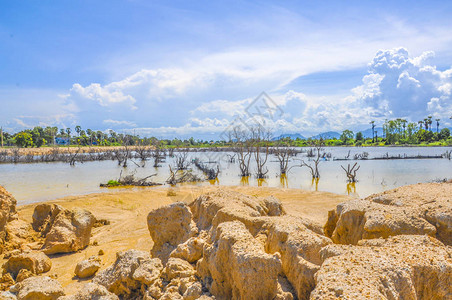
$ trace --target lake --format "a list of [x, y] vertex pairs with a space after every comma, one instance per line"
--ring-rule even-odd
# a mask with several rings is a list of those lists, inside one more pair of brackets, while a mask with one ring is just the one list
[[[341, 169], [341, 165], [354, 164], [354, 160], [348, 161], [329, 160], [320, 162], [319, 168], [321, 178], [317, 181], [313, 181], [307, 167], [293, 167], [285, 178], [279, 178], [279, 163], [275, 155], [270, 155], [267, 164], [269, 171], [265, 180], [259, 180], [252, 176], [245, 178], [240, 178], [238, 162], [228, 163], [226, 158], [227, 152], [189, 152], [190, 160], [198, 157], [202, 162], [217, 161], [221, 167], [218, 181], [197, 183], [197, 185], [242, 185], [275, 187], [325, 191], [342, 194], [352, 194], [363, 197], [386, 190], [409, 184], [428, 182], [440, 179], [452, 178], [452, 160], [443, 159], [364, 160], [357, 161], [360, 167], [357, 173], [358, 182], [354, 184], [347, 184], [345, 172]], [[56, 162], [50, 163], [15, 164], [0, 164], [0, 184], [13, 194], [20, 205], [59, 198], [70, 195], [78, 195], [91, 193], [113, 191], [109, 188], [100, 188], [99, 183], [105, 183], [111, 179], [118, 179], [121, 172], [125, 174], [136, 172], [137, 178], [157, 174], [151, 179], [156, 182], [164, 182], [169, 176], [169, 164], [174, 164], [173, 158], [167, 158], [159, 168], [152, 167], [153, 161], [148, 161], [144, 167], [139, 167], [132, 163], [126, 168], [119, 167], [116, 161], [104, 161], [88, 162], [71, 166], [67, 163]], [[357, 153], [368, 152], [370, 158], [374, 157], [403, 155], [413, 156], [418, 155], [441, 155], [451, 147], [328, 147], [323, 151], [331, 153], [332, 158], [344, 158], [350, 152], [350, 157]], [[291, 166], [300, 164], [299, 158], [307, 161], [306, 153], [302, 153], [291, 160]], [[192, 163], [190, 166], [196, 174], [201, 174]], [[253, 173], [256, 167], [252, 160], [250, 169]], [[210, 163], [211, 167], [216, 167], [217, 163]], [[140, 161], [134, 160], [140, 165]]]

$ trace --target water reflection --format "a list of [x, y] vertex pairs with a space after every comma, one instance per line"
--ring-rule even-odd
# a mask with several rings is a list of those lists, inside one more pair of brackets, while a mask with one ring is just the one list
[[352, 194], [356, 194], [356, 183], [354, 182], [349, 182], [348, 184], [347, 182], [346, 188], [346, 192], [348, 195]]
[[259, 187], [266, 186], [268, 186], [266, 179], [262, 178], [258, 178], [257, 181]]
[[240, 180], [240, 185], [245, 186], [249, 186], [249, 176], [242, 176]]
[[220, 183], [218, 178], [217, 178], [213, 180], [209, 180], [209, 183], [212, 185], [219, 185]]
[[313, 176], [311, 183], [311, 187], [315, 187], [315, 191], [318, 191], [318, 188], [319, 178], [314, 178]]
[[289, 187], [287, 175], [285, 174], [281, 174], [280, 177], [280, 186], [283, 188], [287, 188]]

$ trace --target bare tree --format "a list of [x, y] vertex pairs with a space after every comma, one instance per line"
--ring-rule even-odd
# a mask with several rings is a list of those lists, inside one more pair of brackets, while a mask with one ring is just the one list
[[190, 163], [188, 160], [188, 155], [189, 149], [187, 148], [181, 148], [176, 152], [175, 153], [175, 161], [177, 170], [186, 170], [188, 167]]
[[356, 178], [356, 174], [360, 167], [359, 164], [358, 166], [356, 161], [355, 163], [351, 168], [349, 163], [346, 170], [341, 164], [341, 168], [346, 172], [347, 180], [348, 182], [352, 182], [353, 183], [357, 181]]
[[293, 149], [288, 146], [284, 141], [278, 141], [276, 146], [273, 150], [273, 151], [277, 158], [279, 162], [280, 170], [280, 175], [285, 175], [289, 171], [289, 167], [290, 157], [294, 156], [296, 154]]
[[310, 170], [312, 177], [317, 179], [320, 178], [319, 169], [318, 167], [320, 162], [321, 158], [325, 157], [325, 153], [323, 153], [325, 143], [322, 137], [321, 137], [317, 140], [312, 140], [310, 143], [313, 148], [313, 152], [315, 156], [313, 159], [311, 159], [309, 164], [307, 163], [303, 160], [301, 160], [301, 167], [305, 166]]
[[143, 163], [151, 157], [151, 150], [150, 146], [145, 144], [143, 140], [140, 140], [138, 144], [135, 148], [136, 153], [140, 159]]
[[251, 147], [250, 134], [248, 130], [244, 129], [240, 126], [235, 126], [229, 134], [229, 139], [234, 145], [233, 149], [236, 153], [238, 162], [239, 162], [240, 174], [243, 177], [250, 175], [249, 169], [251, 157]]
[[158, 164], [164, 160], [165, 156], [165, 154], [161, 147], [161, 142], [157, 140], [153, 141], [154, 150], [152, 152], [152, 157], [154, 158], [154, 162], [153, 167], [156, 167], [154, 168], [161, 166]]
[[265, 128], [261, 124], [251, 128], [251, 138], [252, 140], [254, 157], [256, 162], [256, 178], [261, 179], [266, 178], [266, 174], [268, 173], [268, 168], [265, 166], [267, 162], [269, 153], [269, 147], [271, 136], [271, 131]]

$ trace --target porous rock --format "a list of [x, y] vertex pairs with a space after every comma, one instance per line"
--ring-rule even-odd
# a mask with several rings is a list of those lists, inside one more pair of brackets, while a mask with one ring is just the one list
[[74, 271], [76, 276], [80, 278], [84, 278], [92, 276], [98, 271], [101, 265], [101, 259], [97, 256], [92, 256], [87, 259], [79, 262], [76, 266]]
[[203, 245], [205, 244], [205, 240], [201, 237], [191, 237], [191, 238], [177, 246], [176, 249], [171, 252], [170, 257], [180, 258], [185, 260], [190, 263], [194, 263], [202, 257], [203, 249]]
[[160, 258], [164, 264], [171, 253], [177, 246], [196, 234], [198, 231], [196, 226], [192, 219], [192, 214], [188, 206], [181, 202], [179, 202], [152, 210], [148, 215], [147, 220], [149, 231], [154, 243], [152, 250], [152, 256]]
[[87, 283], [79, 290], [73, 295], [60, 297], [58, 300], [94, 300], [92, 299], [99, 300], [119, 300], [118, 296], [110, 292], [103, 286], [98, 284], [92, 283]]
[[73, 210], [68, 210], [54, 204], [41, 204], [36, 206], [33, 215], [33, 221], [32, 225], [34, 229], [40, 232], [45, 238], [44, 244], [42, 250], [47, 254], [64, 253], [75, 252], [88, 246], [91, 234], [91, 230], [95, 221], [94, 217], [88, 210], [76, 208]]
[[4, 263], [3, 268], [6, 272], [11, 273], [15, 277], [18, 275], [20, 270], [24, 269], [29, 271], [34, 274], [40, 274], [48, 271], [51, 269], [52, 263], [47, 255], [40, 251], [31, 251], [27, 252], [23, 252], [16, 255], [13, 255]]
[[265, 245], [266, 252], [271, 253], [281, 253], [282, 269], [288, 281], [295, 291], [298, 299], [307, 299], [315, 284], [314, 277], [315, 273], [319, 270], [321, 262], [320, 251], [322, 247], [332, 243], [330, 239], [307, 229], [300, 218], [289, 216], [269, 218], [268, 222], [263, 226], [263, 230], [267, 233], [267, 239]]
[[311, 295], [311, 299], [446, 299], [452, 295], [452, 250], [437, 240], [428, 236], [414, 235], [401, 235], [385, 239], [363, 240], [359, 242], [358, 246], [346, 245], [329, 245], [322, 249], [322, 256], [324, 261], [319, 271], [315, 274], [316, 286]]
[[242, 222], [235, 221], [221, 223], [216, 229], [214, 240], [212, 245], [205, 245], [203, 258], [198, 261], [197, 269], [203, 279], [203, 281], [210, 284], [209, 289], [211, 293], [220, 299], [271, 299], [275, 297], [277, 292], [277, 283], [278, 275], [281, 271], [281, 262], [279, 254], [269, 254], [265, 253], [263, 245], [256, 241]]
[[99, 273], [94, 277], [93, 282], [105, 286], [107, 290], [125, 299], [134, 299], [137, 297], [142, 297], [147, 287], [157, 281], [163, 268], [159, 258], [150, 258], [149, 253], [132, 249], [117, 253], [117, 257], [115, 263], [103, 271]]
[[16, 284], [10, 288], [10, 292], [14, 293], [18, 300], [55, 300], [64, 295], [63, 288], [59, 282], [49, 277], [34, 276], [26, 279]]
[[424, 235], [435, 237], [447, 245], [452, 245], [452, 183], [429, 183], [406, 186], [370, 196], [362, 200], [354, 200], [339, 204], [335, 210], [329, 212], [328, 220], [324, 228], [326, 235], [331, 237], [335, 243], [348, 244], [357, 244], [360, 239], [386, 238], [392, 236], [405, 234]]
[[6, 227], [7, 223], [17, 218], [16, 206], [17, 202], [15, 198], [7, 191], [0, 185], [0, 253], [2, 252], [4, 243], [6, 235]]

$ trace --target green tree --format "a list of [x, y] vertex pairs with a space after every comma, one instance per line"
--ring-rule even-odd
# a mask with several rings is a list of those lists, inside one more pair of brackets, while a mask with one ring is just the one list
[[33, 140], [32, 135], [31, 133], [22, 131], [22, 132], [17, 133], [14, 137], [15, 144], [19, 147], [33, 147]]
[[362, 132], [357, 132], [356, 135], [356, 141], [362, 141], [363, 140], [363, 136]]
[[439, 138], [442, 139], [446, 140], [447, 139], [448, 139], [450, 135], [450, 130], [448, 128], [444, 128], [440, 131], [439, 136]]
[[343, 131], [340, 137], [340, 140], [345, 144], [347, 144], [348, 140], [353, 139], [354, 135], [353, 131], [347, 129]]
[[79, 137], [80, 135], [81, 130], [82, 130], [80, 125], [76, 125], [78, 126], [75, 126], [75, 130], [77, 133]]

